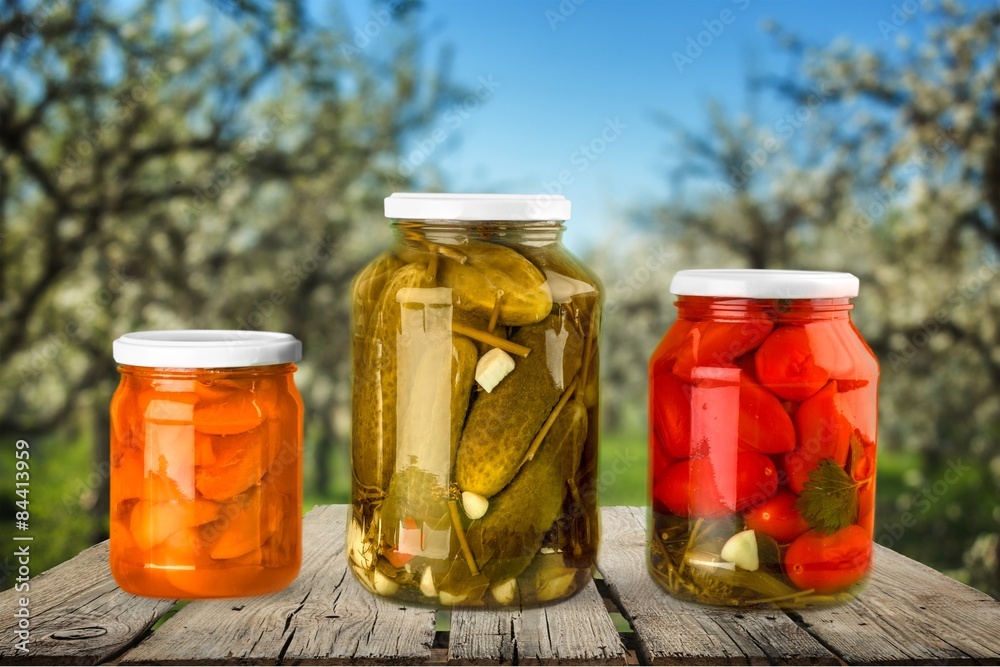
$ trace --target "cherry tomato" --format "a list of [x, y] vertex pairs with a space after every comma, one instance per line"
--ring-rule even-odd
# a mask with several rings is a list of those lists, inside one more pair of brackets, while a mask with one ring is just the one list
[[839, 408], [835, 381], [830, 381], [826, 386], [809, 399], [803, 402], [795, 413], [794, 420], [798, 442], [798, 449], [786, 455], [785, 466], [790, 487], [797, 493], [801, 493], [811, 471], [816, 468], [822, 459], [831, 458], [839, 465], [845, 466], [849, 452], [852, 428], [850, 422], [844, 417]]
[[804, 401], [822, 388], [829, 378], [829, 371], [817, 364], [810, 347], [809, 337], [802, 325], [787, 325], [778, 328], [771, 333], [756, 352], [755, 359], [757, 378], [760, 383], [782, 398], [792, 401]]
[[782, 404], [775, 396], [757, 384], [744, 373], [741, 373], [739, 411], [739, 442], [741, 449], [770, 454], [790, 452], [795, 448], [796, 440], [792, 421]]
[[775, 325], [770, 319], [760, 319], [737, 322], [713, 321], [698, 322], [687, 333], [677, 348], [674, 373], [687, 382], [691, 382], [693, 369], [698, 366], [716, 366], [729, 364], [738, 357], [760, 346]]
[[718, 464], [710, 458], [703, 456], [684, 460], [669, 466], [665, 474], [658, 480], [654, 489], [654, 501], [672, 513], [681, 516], [716, 517], [740, 511], [751, 505], [765, 500], [777, 491], [777, 475], [773, 462], [766, 456], [752, 452], [744, 452], [738, 454], [729, 466]]
[[652, 426], [665, 450], [673, 458], [687, 458], [690, 454], [691, 424], [691, 410], [690, 405], [691, 389], [690, 385], [686, 385], [668, 372], [654, 373], [651, 379], [650, 396], [650, 411]]
[[714, 517], [732, 513], [732, 509], [724, 503], [715, 484], [711, 462], [704, 456], [678, 462], [670, 466], [654, 488], [654, 503], [658, 502], [670, 512], [679, 516], [691, 516]]
[[767, 456], [753, 452], [740, 452], [736, 458], [737, 471], [736, 486], [735, 511], [741, 511], [752, 505], [759, 504], [774, 495], [778, 488], [778, 475], [773, 461]]
[[802, 590], [813, 589], [820, 594], [832, 593], [849, 587], [859, 581], [868, 571], [872, 554], [871, 535], [858, 525], [851, 525], [827, 536], [813, 529], [799, 537], [788, 547], [785, 556], [785, 572], [794, 585]]
[[801, 516], [794, 506], [797, 495], [787, 490], [781, 490], [777, 494], [758, 505], [747, 509], [744, 513], [744, 520], [747, 528], [754, 530], [774, 538], [778, 543], [783, 544], [791, 542], [804, 533], [809, 530], [809, 525]]

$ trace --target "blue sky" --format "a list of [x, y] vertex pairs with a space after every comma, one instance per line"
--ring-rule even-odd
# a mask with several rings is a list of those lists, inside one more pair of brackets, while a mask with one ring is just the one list
[[[493, 83], [484, 103], [470, 100], [467, 114], [456, 108], [437, 124], [446, 139], [438, 145], [430, 135], [416, 138], [410, 152], [419, 178], [430, 162], [445, 175], [448, 188], [455, 191], [535, 192], [560, 190], [573, 201], [574, 213], [566, 240], [575, 251], [626, 232], [628, 211], [663, 202], [670, 193], [666, 175], [673, 159], [668, 134], [655, 120], [656, 112], [665, 112], [690, 128], [702, 127], [705, 103], [714, 98], [735, 114], [745, 109], [746, 76], [752, 68], [761, 73], [788, 72], [789, 61], [761, 26], [767, 18], [814, 43], [828, 43], [841, 37], [876, 48], [893, 50], [893, 43], [882, 36], [879, 21], [892, 22], [894, 11], [907, 1], [767, 2], [760, 0], [724, 0], [720, 2], [633, 1], [557, 0], [426, 1], [423, 20], [432, 53], [447, 43], [454, 49], [453, 79], [474, 89], [481, 77]], [[348, 19], [362, 26], [377, 5], [364, 0], [350, 0], [346, 4]], [[925, 11], [917, 8], [900, 27], [915, 40], [926, 30]], [[773, 100], [761, 109], [762, 120], [784, 113]], [[678, 66], [674, 52], [695, 56]], [[687, 54], [690, 39], [704, 46]]]

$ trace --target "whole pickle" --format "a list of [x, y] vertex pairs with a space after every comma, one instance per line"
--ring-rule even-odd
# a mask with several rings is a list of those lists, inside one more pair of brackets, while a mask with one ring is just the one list
[[596, 350], [600, 328], [601, 285], [599, 280], [571, 253], [559, 244], [538, 247], [528, 246], [521, 249], [522, 253], [545, 274], [554, 303], [569, 309], [579, 328], [592, 338], [588, 357], [590, 361], [589, 368], [581, 374], [581, 380], [586, 383], [581, 392], [588, 408], [596, 406], [598, 399], [599, 357]]
[[525, 359], [515, 359], [515, 369], [490, 392], [479, 395], [469, 413], [457, 453], [454, 478], [460, 489], [489, 498], [498, 492], [514, 477], [535, 436], [564, 391], [580, 370], [583, 352], [583, 340], [576, 328], [556, 315], [551, 315], [539, 323], [521, 327], [511, 340], [532, 350]]
[[600, 298], [601, 284], [595, 275], [588, 271], [576, 257], [562, 246], [555, 244], [544, 246], [525, 246], [520, 249], [522, 254], [536, 266], [546, 276], [553, 302], [558, 303], [567, 303], [571, 300], [577, 299], [586, 304], [585, 309], [590, 310]]
[[429, 287], [425, 266], [417, 264], [408, 264], [394, 272], [385, 287], [371, 315], [368, 337], [355, 341], [353, 390], [352, 453], [352, 465], [356, 483], [370, 492], [384, 493], [395, 466], [397, 380], [396, 357], [397, 339], [400, 329], [400, 306], [395, 296], [402, 288]]
[[372, 313], [385, 286], [393, 273], [403, 266], [403, 262], [390, 252], [384, 252], [369, 263], [357, 275], [352, 283], [354, 335], [360, 339], [367, 335]]
[[476, 344], [467, 337], [455, 335], [453, 339], [451, 412], [452, 421], [451, 456], [451, 465], [453, 469], [468, 409], [475, 380], [475, 373], [479, 356]]
[[502, 290], [499, 319], [503, 325], [518, 326], [536, 323], [551, 312], [552, 300], [545, 277], [532, 263], [512, 248], [481, 241], [470, 241], [455, 248], [468, 258], [465, 263], [442, 257], [438, 272], [441, 284], [453, 289], [455, 307], [488, 318], [492, 314], [498, 291]]
[[541, 546], [545, 535], [560, 515], [567, 492], [567, 482], [575, 476], [581, 457], [588, 426], [586, 409], [580, 401], [572, 400], [563, 407], [533, 458], [525, 463], [511, 482], [491, 499], [490, 506], [482, 519], [472, 522], [467, 532], [467, 539], [483, 574], [495, 583], [517, 576], [529, 565]]

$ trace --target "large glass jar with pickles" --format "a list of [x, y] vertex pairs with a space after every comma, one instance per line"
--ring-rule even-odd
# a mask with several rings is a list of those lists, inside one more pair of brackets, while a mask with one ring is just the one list
[[862, 589], [870, 573], [873, 550], [878, 363], [851, 320], [851, 299], [858, 294], [858, 278], [846, 273], [796, 271], [698, 270], [678, 272], [670, 287], [677, 296], [678, 318], [650, 359], [650, 447], [652, 514], [650, 522], [649, 568], [655, 579], [675, 596], [698, 602], [737, 606], [771, 603], [790, 608], [850, 601]]
[[567, 598], [592, 578], [599, 535], [596, 496], [598, 412], [598, 344], [602, 299], [600, 283], [560, 242], [571, 203], [558, 196], [396, 194], [386, 199], [385, 214], [394, 221], [395, 243], [358, 273], [353, 284], [353, 505], [348, 527], [347, 558], [357, 580], [374, 593], [437, 605], [529, 605]]

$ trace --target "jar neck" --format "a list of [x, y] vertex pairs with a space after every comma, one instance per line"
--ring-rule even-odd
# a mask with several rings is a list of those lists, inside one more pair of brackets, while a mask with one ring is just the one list
[[294, 373], [298, 368], [294, 363], [265, 365], [231, 368], [165, 368], [124, 365], [118, 365], [119, 372], [123, 375], [153, 379], [202, 379], [209, 378], [213, 380], [230, 379], [241, 379]]
[[803, 299], [751, 299], [716, 297], [680, 296], [675, 303], [678, 309], [678, 318], [695, 321], [716, 319], [734, 321], [768, 319], [776, 319], [782, 322], [799, 322], [841, 320], [849, 320], [853, 305], [849, 298]]
[[521, 245], [540, 246], [560, 243], [565, 227], [562, 221], [469, 221], [398, 220], [391, 223], [397, 241], [407, 244], [418, 244], [426, 242], [449, 244], [459, 243], [468, 238], [487, 241], [516, 243]]

